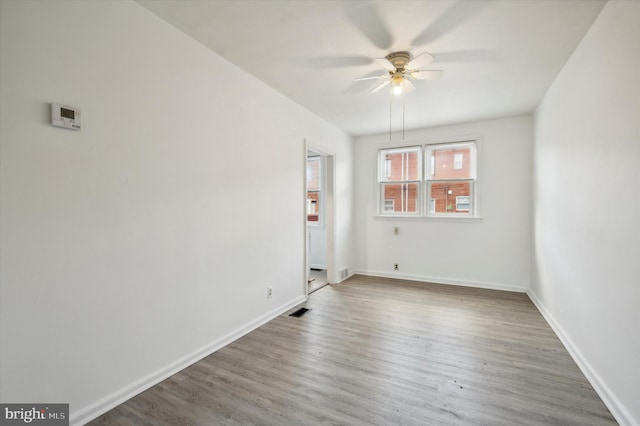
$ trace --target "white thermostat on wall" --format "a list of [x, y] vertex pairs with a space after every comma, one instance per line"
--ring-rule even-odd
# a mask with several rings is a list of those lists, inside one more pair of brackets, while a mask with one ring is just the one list
[[81, 130], [81, 117], [80, 110], [81, 109], [59, 104], [53, 103], [51, 105], [51, 125], [76, 130]]

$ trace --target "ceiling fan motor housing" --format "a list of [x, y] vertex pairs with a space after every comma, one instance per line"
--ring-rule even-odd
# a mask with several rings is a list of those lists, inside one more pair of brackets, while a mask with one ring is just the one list
[[393, 52], [389, 54], [385, 57], [397, 70], [403, 70], [408, 62], [410, 61], [411, 57], [410, 53], [406, 51], [400, 51], [398, 52]]

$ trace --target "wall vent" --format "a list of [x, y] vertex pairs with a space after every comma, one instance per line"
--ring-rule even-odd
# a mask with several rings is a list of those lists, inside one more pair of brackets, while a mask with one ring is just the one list
[[349, 275], [348, 268], [344, 268], [339, 271], [339, 276], [340, 280], [346, 279]]

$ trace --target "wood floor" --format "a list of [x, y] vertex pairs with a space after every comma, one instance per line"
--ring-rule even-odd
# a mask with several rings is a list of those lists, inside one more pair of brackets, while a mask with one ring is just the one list
[[136, 425], [549, 425], [598, 425], [617, 424], [548, 325], [525, 294], [356, 276], [342, 284], [327, 286], [312, 294], [306, 306], [312, 310], [300, 318], [283, 315], [226, 347], [128, 401], [96, 420], [91, 424]]
[[327, 271], [325, 270], [311, 269], [309, 273], [308, 292], [310, 294], [318, 290], [328, 284], [327, 277]]

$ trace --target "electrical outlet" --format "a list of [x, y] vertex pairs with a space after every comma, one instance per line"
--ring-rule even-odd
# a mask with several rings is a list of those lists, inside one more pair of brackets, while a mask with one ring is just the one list
[[272, 288], [270, 285], [267, 289], [267, 298], [271, 298], [272, 296]]
[[394, 270], [397, 271], [399, 270], [399, 265], [398, 263], [394, 263]]
[[393, 230], [394, 235], [399, 235], [399, 227], [394, 227]]

